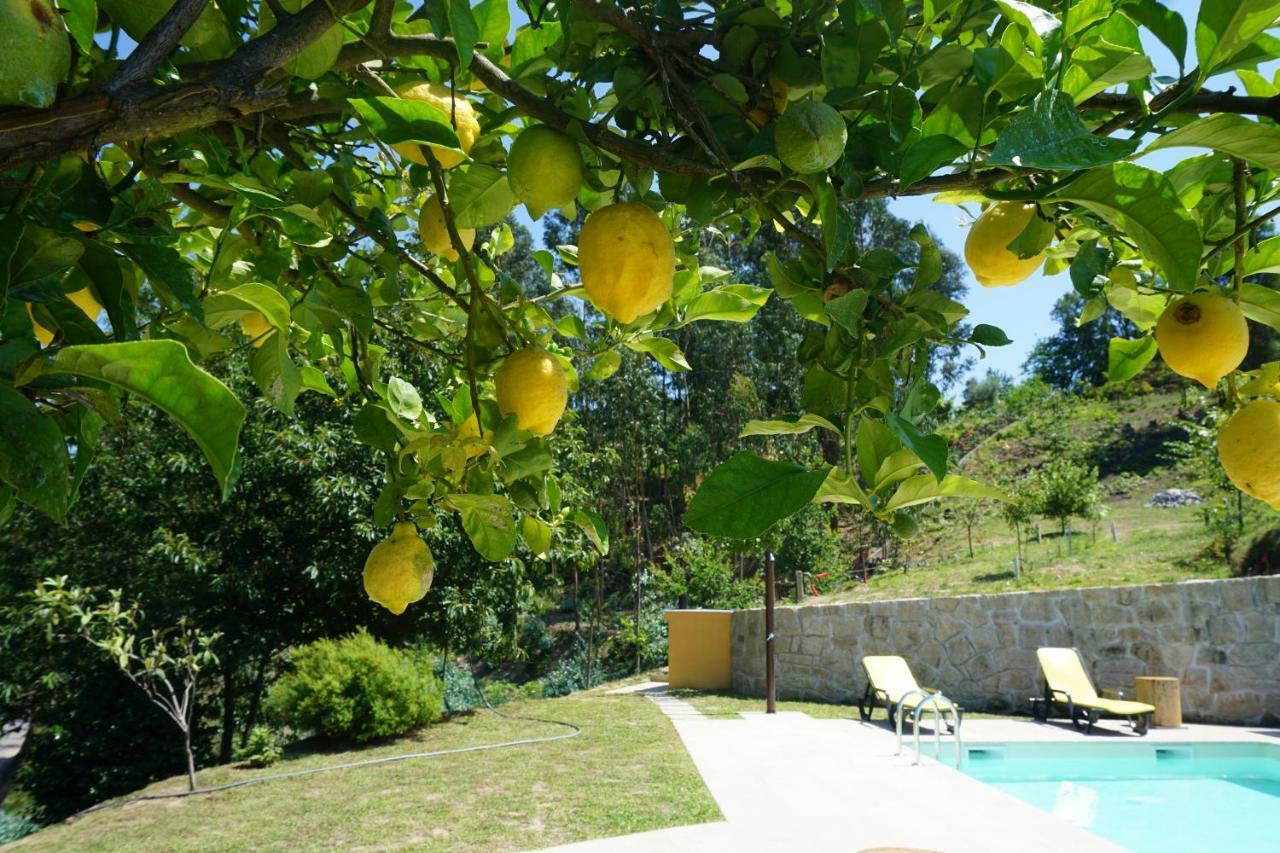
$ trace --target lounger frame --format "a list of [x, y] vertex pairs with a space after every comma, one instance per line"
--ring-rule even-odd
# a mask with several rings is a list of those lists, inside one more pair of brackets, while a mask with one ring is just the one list
[[[1124, 718], [1138, 736], [1145, 736], [1150, 728], [1153, 714], [1150, 712], [1137, 715], [1114, 715], [1097, 708], [1078, 706], [1067, 691], [1051, 689], [1042, 667], [1043, 701], [1033, 704], [1033, 715], [1043, 723], [1053, 716], [1058, 716], [1052, 713], [1054, 706], [1061, 706], [1065, 711], [1065, 715], [1076, 729], [1092, 735], [1095, 723], [1105, 715], [1109, 718]], [[1078, 648], [1072, 647], [1080, 662], [1085, 676], [1094, 687], [1097, 695], [1103, 698], [1124, 699], [1123, 691], [1106, 689], [1098, 690]]]

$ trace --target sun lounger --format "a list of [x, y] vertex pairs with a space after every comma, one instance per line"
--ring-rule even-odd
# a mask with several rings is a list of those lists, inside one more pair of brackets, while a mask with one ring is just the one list
[[1155, 709], [1152, 705], [1123, 699], [1119, 691], [1097, 691], [1086, 670], [1080, 652], [1073, 648], [1039, 648], [1037, 654], [1044, 679], [1044, 699], [1037, 706], [1037, 716], [1043, 720], [1048, 719], [1053, 706], [1061, 706], [1076, 728], [1091, 732], [1096, 721], [1102, 716], [1127, 718], [1137, 735], [1146, 735]]
[[[884, 705], [891, 724], [895, 723], [898, 713], [914, 710], [921, 702], [938, 691], [919, 686], [906, 661], [901, 656], [865, 656], [861, 660], [868, 679], [867, 687], [859, 707], [860, 714], [863, 720], [869, 720], [877, 704]], [[962, 711], [944, 699], [938, 703], [939, 710], [953, 710], [958, 721]]]

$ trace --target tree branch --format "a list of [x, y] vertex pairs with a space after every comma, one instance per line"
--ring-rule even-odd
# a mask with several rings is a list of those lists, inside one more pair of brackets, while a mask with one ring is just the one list
[[208, 0], [178, 0], [150, 30], [120, 67], [102, 88], [112, 96], [116, 96], [135, 85], [148, 82], [154, 75], [156, 70], [175, 50], [181, 40], [206, 7]]

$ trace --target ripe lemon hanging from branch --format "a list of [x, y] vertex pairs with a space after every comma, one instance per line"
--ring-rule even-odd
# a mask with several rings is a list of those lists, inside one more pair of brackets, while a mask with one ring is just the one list
[[502, 415], [516, 414], [518, 427], [539, 435], [547, 435], [553, 431], [567, 405], [568, 395], [566, 377], [558, 360], [544, 349], [526, 348], [515, 352], [505, 358], [495, 374], [495, 396]]
[[[424, 102], [439, 109], [451, 122], [458, 137], [463, 154], [433, 146], [428, 146], [443, 169], [450, 169], [464, 162], [480, 133], [479, 124], [472, 106], [467, 100], [454, 94], [449, 88], [428, 82], [404, 84], [396, 89], [400, 97]], [[412, 142], [403, 142], [392, 145], [393, 149], [408, 160], [419, 165], [427, 165], [427, 160], [420, 145]]]
[[1021, 233], [1036, 214], [1036, 204], [1003, 201], [993, 205], [981, 214], [970, 230], [965, 243], [965, 258], [980, 285], [986, 287], [1011, 286], [1026, 280], [1038, 269], [1044, 260], [1043, 252], [1030, 258], [1021, 258], [1007, 247]]
[[587, 217], [579, 236], [578, 257], [583, 287], [595, 307], [620, 323], [626, 324], [657, 309], [671, 297], [675, 265], [674, 245], [669, 232], [659, 217], [642, 203], [615, 203], [595, 211]]
[[1165, 362], [1175, 373], [1193, 379], [1211, 389], [1224, 377], [1241, 364], [1248, 350], [1249, 336], [1246, 318], [1238, 305], [1229, 298], [1210, 292], [1194, 293], [1172, 303], [1163, 312], [1156, 325], [1155, 336], [1159, 351]]
[[402, 614], [408, 605], [422, 599], [431, 587], [434, 571], [434, 561], [429, 548], [418, 534], [415, 525], [409, 521], [395, 524], [389, 537], [374, 546], [367, 559], [363, 571], [363, 584], [368, 597], [396, 615]]
[[1280, 510], [1280, 417], [1280, 402], [1268, 400], [1254, 400], [1236, 411], [1220, 428], [1218, 440], [1220, 461], [1227, 476], [1238, 489], [1267, 503], [1276, 510]]

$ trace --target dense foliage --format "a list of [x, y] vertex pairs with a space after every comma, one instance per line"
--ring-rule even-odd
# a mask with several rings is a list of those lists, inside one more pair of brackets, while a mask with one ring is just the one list
[[433, 656], [388, 648], [363, 630], [341, 639], [323, 639], [294, 650], [290, 656], [291, 669], [270, 689], [267, 706], [270, 717], [279, 725], [305, 732], [360, 742], [397, 735], [440, 718], [443, 700], [441, 685], [434, 675]]
[[[0, 623], [2, 716], [34, 722], [22, 782], [54, 816], [173, 767], [143, 736], [156, 723], [112, 671], [51, 648], [23, 596], [48, 575], [95, 588], [125, 587], [159, 626], [187, 619], [218, 639], [218, 669], [197, 702], [195, 725], [220, 737], [194, 746], [224, 759], [255, 730], [263, 694], [287, 648], [369, 626], [370, 635], [507, 661], [521, 658], [521, 615], [564, 591], [552, 692], [640, 666], [661, 654], [657, 609], [671, 602], [731, 605], [750, 596], [761, 549], [776, 550], [781, 573], [826, 568], [846, 533], [862, 558], [891, 533], [908, 537], [936, 499], [1008, 498], [993, 475], [959, 461], [969, 436], [946, 420], [943, 392], [976, 353], [1009, 343], [1002, 329], [967, 322], [959, 265], [925, 229], [886, 216], [883, 198], [911, 193], [1016, 216], [974, 248], [983, 284], [1011, 283], [1010, 271], [1069, 272], [1075, 293], [1056, 312], [1063, 331], [1033, 355], [1031, 366], [1057, 387], [1131, 380], [1154, 361], [1160, 317], [1193, 295], [1215, 295], [1239, 316], [1231, 346], [1249, 354], [1212, 377], [1226, 414], [1278, 395], [1280, 364], [1270, 329], [1280, 328], [1280, 240], [1264, 230], [1280, 209], [1280, 87], [1258, 71], [1279, 55], [1280, 0], [1204, 1], [1194, 21], [1153, 0], [794, 0], [636, 3], [548, 0], [514, 16], [507, 2], [176, 0], [143, 21], [132, 3], [41, 0], [3, 7], [22, 42], [0, 60], [0, 588], [13, 617]], [[399, 620], [373, 610], [360, 589], [363, 557], [394, 521], [413, 521], [436, 556], [432, 589]], [[1041, 427], [1066, 405], [1039, 382], [1013, 388], [995, 377], [965, 397], [1044, 437], [1044, 455], [1070, 456], [1078, 438]], [[625, 207], [618, 252], [582, 233]], [[511, 217], [519, 209], [545, 224], [548, 247], [537, 250]], [[1162, 171], [1134, 159], [1171, 148], [1196, 152]], [[1159, 76], [1142, 38], [1173, 54], [1179, 73]], [[527, 173], [534, 138], [555, 152], [555, 167]], [[137, 758], [127, 769], [84, 760], [129, 749]], [[549, 381], [508, 369], [531, 353]], [[121, 726], [95, 727], [98, 702]]]

